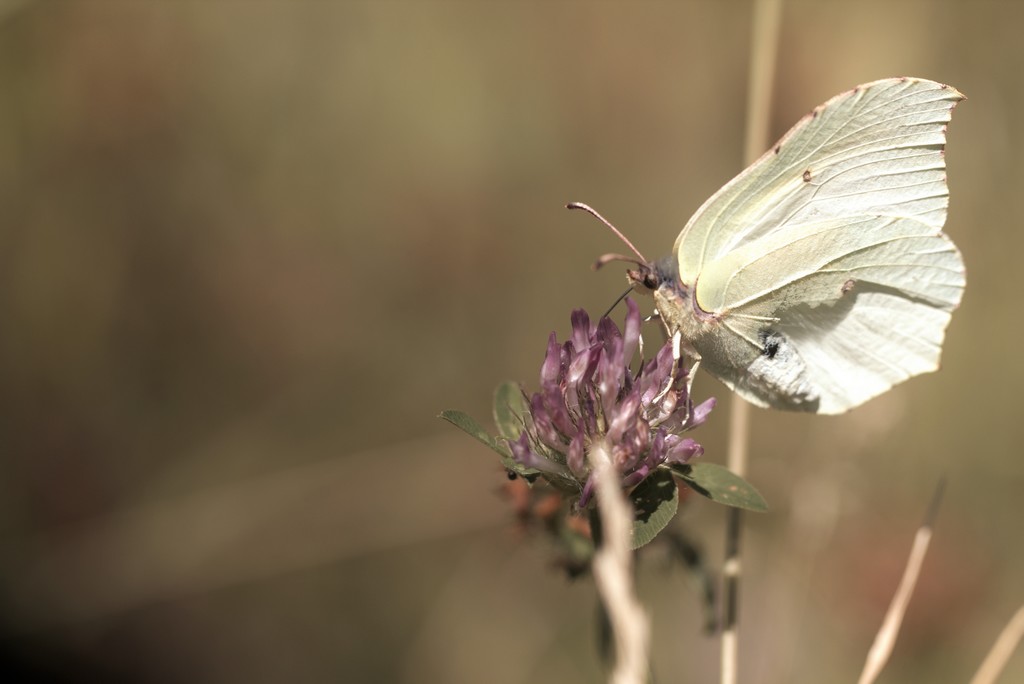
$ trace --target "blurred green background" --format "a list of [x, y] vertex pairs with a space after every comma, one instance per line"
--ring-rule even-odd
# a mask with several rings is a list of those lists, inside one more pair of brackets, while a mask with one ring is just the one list
[[[0, 5], [0, 641], [3, 673], [26, 680], [166, 682], [594, 682], [602, 678], [594, 647], [594, 592], [589, 579], [569, 584], [554, 567], [546, 541], [514, 532], [496, 457], [435, 418], [444, 407], [488, 417], [491, 388], [507, 377], [534, 386], [548, 331], [565, 335], [572, 307], [599, 313], [624, 289], [622, 268], [590, 272], [594, 257], [622, 247], [591, 218], [561, 209], [566, 200], [587, 201], [616, 223], [649, 257], [666, 253], [691, 212], [741, 168], [751, 13], [747, 2], [9, 2]], [[948, 477], [947, 495], [922, 580], [884, 682], [966, 682], [1024, 595], [1021, 306], [1024, 69], [1023, 6], [1010, 2], [791, 2], [784, 5], [772, 139], [814, 106], [860, 82], [909, 74], [949, 83], [968, 95], [949, 128], [950, 233], [965, 254], [969, 288], [948, 334], [941, 373], [920, 377], [842, 418], [755, 412], [751, 479], [773, 504], [771, 513], [747, 519], [740, 672], [746, 682], [852, 681], [860, 670], [936, 481]], [[653, 662], [660, 681], [716, 681], [718, 641], [703, 634], [700, 601], [685, 575], [650, 553], [639, 566], [639, 592], [654, 616]], [[723, 509], [692, 500], [678, 521], [720, 565]], [[702, 377], [696, 397], [719, 396], [721, 408], [699, 435], [711, 461], [724, 462], [727, 398], [722, 385]], [[1024, 656], [1017, 654], [1002, 682], [1024, 681]]]

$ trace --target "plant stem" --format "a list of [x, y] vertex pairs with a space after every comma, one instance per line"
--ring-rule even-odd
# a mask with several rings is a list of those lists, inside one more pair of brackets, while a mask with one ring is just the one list
[[865, 665], [857, 684], [873, 684], [889, 660], [904, 617], [915, 587], [933, 532], [935, 522], [945, 487], [945, 481], [941, 480], [937, 487], [923, 524], [917, 531], [904, 572], [876, 638], [867, 656]]
[[[756, 0], [754, 10], [744, 156], [746, 163], [751, 163], [767, 148], [770, 119], [770, 102], [775, 69], [782, 0]], [[721, 684], [735, 684], [738, 680], [738, 610], [739, 590], [742, 573], [740, 546], [742, 523], [742, 510], [730, 507], [726, 530], [723, 601], [724, 605], [724, 618], [721, 645]], [[740, 476], [745, 476], [749, 449], [749, 426], [750, 404], [733, 394], [730, 407], [730, 427], [727, 463], [730, 470]]]
[[645, 612], [635, 595], [633, 583], [631, 536], [633, 512], [621, 488], [621, 479], [605, 443], [600, 442], [592, 445], [588, 455], [594, 473], [598, 505], [602, 528], [602, 542], [593, 560], [592, 567], [597, 588], [612, 630], [615, 647], [615, 665], [609, 681], [613, 684], [642, 684], [646, 681], [649, 668], [648, 660], [649, 622]]
[[995, 684], [996, 680], [1024, 635], [1024, 605], [1014, 615], [997, 639], [991, 650], [972, 680], [970, 684]]

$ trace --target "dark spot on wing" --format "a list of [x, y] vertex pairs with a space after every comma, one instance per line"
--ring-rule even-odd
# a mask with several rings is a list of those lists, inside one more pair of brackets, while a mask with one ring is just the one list
[[759, 330], [757, 342], [760, 346], [760, 353], [746, 366], [746, 375], [742, 380], [743, 386], [772, 406], [786, 409], [816, 411], [820, 401], [820, 393], [811, 378], [809, 368], [792, 342], [784, 333], [766, 327]]
[[810, 182], [811, 178], [811, 171], [808, 169], [803, 172], [802, 177], [804, 182]]
[[841, 294], [844, 295], [851, 291], [855, 287], [856, 281], [852, 279], [848, 279], [850, 280], [845, 281], [841, 288]]
[[784, 339], [782, 334], [766, 329], [760, 331], [759, 336], [762, 346], [762, 354], [769, 359], [774, 359], [778, 352], [780, 347], [780, 342]]
[[776, 155], [779, 154], [779, 153], [781, 149], [781, 145], [776, 145], [774, 149], [774, 152]]

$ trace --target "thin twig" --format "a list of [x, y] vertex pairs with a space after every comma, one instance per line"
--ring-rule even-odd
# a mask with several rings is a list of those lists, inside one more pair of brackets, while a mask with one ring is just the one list
[[[774, 76], [782, 4], [782, 0], [756, 0], [754, 11], [744, 158], [747, 163], [754, 161], [768, 146], [769, 115]], [[738, 677], [738, 609], [739, 589], [742, 572], [740, 549], [740, 538], [742, 527], [742, 510], [732, 507], [729, 511], [726, 533], [726, 558], [723, 571], [725, 585], [723, 593], [724, 615], [721, 649], [721, 670], [720, 681], [724, 684], [736, 684]], [[727, 462], [730, 470], [740, 476], [745, 476], [749, 447], [749, 423], [750, 405], [735, 394], [731, 400], [729, 442]]]
[[782, 11], [782, 0], [756, 0], [754, 9], [751, 60], [749, 65], [750, 77], [748, 84], [748, 107], [746, 121], [744, 159], [747, 164], [753, 163], [768, 147], [769, 142], [771, 97], [773, 89]]
[[1004, 668], [1008, 660], [1024, 636], [1024, 606], [1021, 606], [1014, 615], [1001, 633], [972, 680], [970, 684], [994, 684], [997, 678]]
[[944, 489], [944, 480], [937, 488], [924, 523], [918, 530], [902, 577], [885, 617], [867, 657], [864, 668], [857, 684], [870, 684], [875, 681], [888, 661], [890, 657], [917, 580], [932, 536], [934, 523]]
[[620, 478], [605, 444], [599, 443], [590, 447], [589, 458], [593, 469], [602, 528], [602, 542], [592, 562], [595, 582], [611, 626], [615, 648], [615, 666], [610, 678], [611, 684], [644, 684], [649, 668], [648, 660], [649, 626], [648, 617], [635, 595], [633, 584], [631, 537], [633, 514], [620, 486]]

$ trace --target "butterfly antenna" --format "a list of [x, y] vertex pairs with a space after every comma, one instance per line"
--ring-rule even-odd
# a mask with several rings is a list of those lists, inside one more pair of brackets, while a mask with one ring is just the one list
[[591, 214], [603, 223], [631, 249], [634, 254], [640, 259], [640, 263], [644, 264], [648, 263], [646, 259], [632, 243], [613, 225], [595, 210], [586, 204], [575, 202], [571, 202], [566, 205], [566, 208], [583, 210]]

